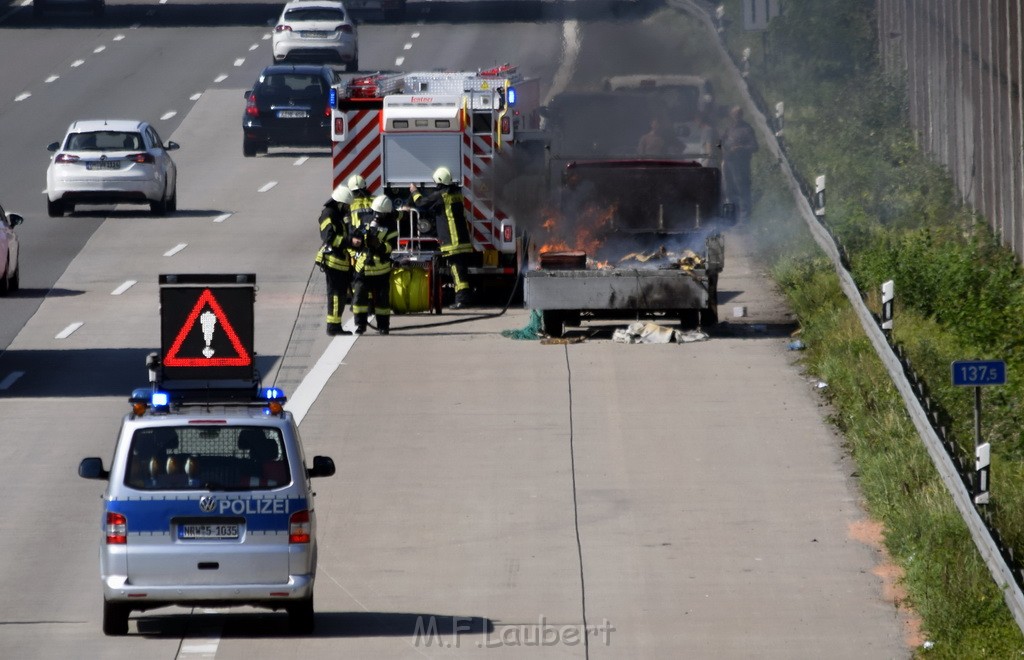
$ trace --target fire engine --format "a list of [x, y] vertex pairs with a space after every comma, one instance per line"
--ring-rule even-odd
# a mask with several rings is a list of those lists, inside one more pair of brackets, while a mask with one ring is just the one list
[[[461, 185], [475, 253], [469, 272], [478, 286], [493, 278], [514, 285], [523, 241], [508, 203], [506, 188], [527, 152], [542, 153], [542, 149], [523, 149], [523, 145], [544, 146], [540, 134], [540, 103], [539, 80], [522, 76], [514, 65], [504, 65], [481, 71], [383, 72], [346, 76], [332, 91], [333, 188], [346, 182], [353, 174], [363, 175], [371, 191], [385, 193], [399, 201], [409, 196], [409, 184], [431, 188], [433, 171], [446, 166]], [[400, 230], [398, 253], [415, 248], [423, 222], [410, 222], [411, 232]]]

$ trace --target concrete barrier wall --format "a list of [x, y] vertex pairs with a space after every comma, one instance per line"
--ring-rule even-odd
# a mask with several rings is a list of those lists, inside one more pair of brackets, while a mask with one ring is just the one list
[[981, 213], [1006, 246], [1012, 249], [1021, 261], [1024, 257], [1024, 102], [1021, 26], [1024, 15], [1024, 0], [876, 0], [880, 55], [888, 73], [905, 76], [908, 87], [911, 120], [920, 146], [949, 168], [964, 201]]

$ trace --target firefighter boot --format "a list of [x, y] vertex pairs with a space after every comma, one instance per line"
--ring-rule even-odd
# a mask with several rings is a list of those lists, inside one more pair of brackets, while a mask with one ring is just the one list
[[354, 315], [355, 325], [355, 334], [360, 335], [364, 334], [366, 330], [367, 324], [367, 313], [358, 313]]
[[383, 335], [388, 335], [390, 331], [390, 315], [378, 315], [376, 316], [378, 334]]
[[469, 306], [471, 303], [470, 289], [464, 289], [456, 292], [454, 303], [452, 305], [452, 309], [462, 309]]
[[345, 330], [341, 327], [343, 326], [339, 323], [328, 323], [327, 326], [327, 335], [331, 336], [344, 335], [352, 335], [351, 331]]

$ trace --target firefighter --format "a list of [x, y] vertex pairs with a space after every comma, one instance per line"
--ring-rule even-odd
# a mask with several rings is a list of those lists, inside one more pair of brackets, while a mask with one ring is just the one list
[[471, 291], [467, 276], [469, 255], [474, 251], [470, 237], [470, 228], [465, 216], [464, 201], [460, 185], [453, 183], [451, 171], [445, 167], [438, 167], [432, 177], [438, 188], [425, 197], [414, 184], [410, 185], [413, 203], [417, 208], [432, 211], [435, 216], [441, 254], [452, 274], [455, 290], [455, 301], [451, 308], [458, 309], [470, 305]]
[[378, 195], [371, 203], [372, 220], [364, 224], [353, 210], [352, 236], [351, 241], [355, 274], [353, 280], [353, 310], [356, 334], [365, 334], [371, 297], [373, 301], [379, 335], [388, 335], [390, 328], [390, 277], [392, 266], [390, 257], [398, 233], [395, 227], [392, 201], [385, 195]]
[[339, 185], [332, 193], [330, 199], [325, 203], [319, 218], [320, 235], [323, 242], [315, 260], [325, 274], [327, 289], [327, 302], [326, 329], [328, 335], [348, 335], [352, 333], [342, 329], [342, 314], [350, 288], [352, 273], [350, 208], [354, 200], [353, 194], [347, 186]]
[[365, 178], [361, 175], [355, 174], [350, 177], [347, 183], [350, 190], [353, 194], [354, 200], [350, 205], [352, 217], [352, 226], [358, 224], [367, 225], [373, 220], [373, 212], [371, 208], [373, 200], [373, 195], [369, 192]]

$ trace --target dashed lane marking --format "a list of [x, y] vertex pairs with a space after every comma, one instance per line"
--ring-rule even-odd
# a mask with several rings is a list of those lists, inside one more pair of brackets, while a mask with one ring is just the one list
[[84, 322], [75, 322], [70, 324], [60, 332], [53, 338], [57, 339], [64, 339], [68, 337], [84, 325]]
[[262, 187], [258, 189], [258, 192], [262, 193], [266, 192], [270, 190], [277, 185], [277, 181], [270, 181], [262, 186]]
[[6, 390], [10, 388], [25, 372], [21, 371], [14, 371], [7, 375], [0, 383], [0, 390]]
[[190, 98], [191, 101], [196, 101], [200, 99], [202, 95], [201, 91], [200, 93], [193, 94]]
[[249, 48], [249, 52], [257, 50], [259, 48], [259, 44], [257, 42], [256, 44], [252, 44]]
[[395, 61], [395, 66], [401, 66], [403, 63], [405, 58], [403, 57], [397, 57]]
[[138, 282], [135, 280], [127, 280], [112, 291], [110, 295], [114, 296], [118, 296], [122, 294], [136, 284]]
[[176, 111], [169, 111], [165, 113], [159, 118], [162, 120], [168, 120], [174, 117], [177, 113]]
[[213, 222], [220, 223], [224, 222], [226, 220], [231, 217], [232, 213], [224, 213], [214, 218]]
[[125, 39], [125, 35], [121, 34], [119, 34], [114, 36], [112, 40], [115, 42], [117, 42], [121, 41]]
[[84, 64], [85, 60], [79, 59], [72, 62], [70, 66], [73, 68], [77, 68]]
[[169, 257], [173, 256], [187, 247], [188, 243], [179, 243], [178, 245], [164, 253], [164, 257]]
[[224, 81], [228, 76], [227, 74], [219, 74], [214, 80], [215, 83], [219, 83]]
[[31, 97], [31, 93], [29, 92], [24, 92], [15, 97], [15, 102], [19, 102]]
[[96, 47], [93, 51], [94, 54], [98, 54], [101, 53], [106, 50], [106, 46], [105, 45], [101, 45]]
[[236, 67], [240, 67], [244, 64], [245, 60], [245, 58], [236, 58], [234, 62], [234, 66]]
[[300, 166], [307, 162], [309, 158], [308, 156], [301, 156], [292, 164], [295, 166]]
[[51, 83], [59, 79], [61, 77], [58, 75], [54, 74], [45, 79], [44, 83]]

